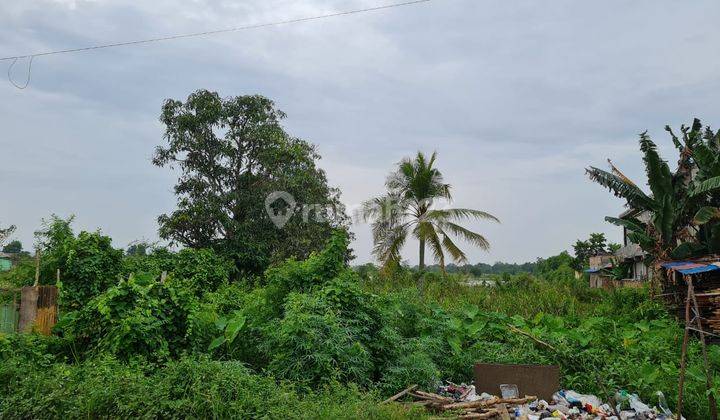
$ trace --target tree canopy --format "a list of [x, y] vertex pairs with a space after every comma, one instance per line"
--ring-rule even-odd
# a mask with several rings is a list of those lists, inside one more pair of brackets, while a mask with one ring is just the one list
[[[346, 228], [348, 220], [339, 198], [339, 190], [329, 187], [325, 172], [317, 166], [319, 156], [312, 144], [288, 134], [280, 123], [285, 116], [270, 99], [257, 95], [222, 98], [215, 92], [199, 89], [183, 101], [169, 99], [164, 104], [160, 120], [165, 126], [166, 145], [157, 147], [153, 160], [154, 164], [161, 167], [169, 166], [179, 169], [180, 175], [174, 190], [177, 197], [177, 210], [158, 217], [160, 237], [187, 246], [197, 248], [212, 248], [233, 257], [239, 272], [260, 272], [271, 262], [292, 256], [303, 258], [322, 247], [334, 228]], [[289, 213], [292, 217], [281, 227], [275, 226], [268, 214], [269, 210]], [[266, 201], [274, 192], [288, 192], [291, 200], [277, 200], [266, 207]]]
[[14, 254], [20, 253], [23, 251], [23, 247], [21, 242], [17, 240], [13, 240], [6, 245], [2, 248], [2, 252], [9, 253], [16, 253]]
[[577, 240], [573, 246], [575, 257], [572, 267], [576, 270], [580, 270], [588, 265], [589, 257], [607, 254], [611, 254], [619, 249], [619, 245], [617, 244], [607, 243], [607, 239], [603, 233], [591, 233], [587, 240]]

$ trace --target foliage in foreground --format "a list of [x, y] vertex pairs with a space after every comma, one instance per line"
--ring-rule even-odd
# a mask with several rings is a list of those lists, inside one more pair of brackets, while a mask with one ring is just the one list
[[[662, 390], [671, 404], [676, 398], [681, 329], [660, 305], [648, 299], [646, 290], [590, 290], [582, 279], [576, 281], [564, 255], [548, 261], [541, 278], [526, 274], [499, 277], [495, 287], [469, 287], [460, 276], [427, 275], [425, 290], [417, 291], [417, 274], [400, 268], [391, 278], [380, 275], [362, 277], [346, 265], [348, 236], [337, 232], [324, 250], [302, 261], [289, 260], [268, 270], [262, 278], [250, 278], [240, 283], [206, 281], [201, 290], [179, 276], [194, 276], [176, 268], [163, 283], [155, 274], [159, 265], [181, 266], [173, 255], [157, 254], [123, 259], [123, 267], [134, 273], [90, 300], [79, 311], [65, 314], [58, 329], [60, 336], [48, 339], [14, 334], [0, 338], [0, 406], [11, 417], [33, 416], [54, 417], [68, 410], [70, 417], [104, 416], [189, 417], [337, 417], [340, 409], [350, 410], [342, 416], [388, 418], [407, 414], [395, 408], [376, 408], [376, 401], [414, 382], [429, 388], [441, 380], [470, 381], [474, 362], [527, 363], [558, 363], [561, 367], [563, 386], [605, 398], [616, 389], [632, 390], [648, 403], [656, 403], [655, 391]], [[687, 418], [701, 418], [708, 412], [698, 343], [691, 341], [686, 402]], [[720, 352], [713, 346], [710, 356], [713, 370], [720, 371]], [[543, 346], [516, 331], [520, 330], [547, 344]], [[197, 280], [211, 276], [212, 270], [203, 269]], [[258, 395], [271, 403], [260, 407]]]
[[315, 419], [338, 418], [422, 418], [421, 412], [410, 413], [396, 406], [377, 406], [375, 395], [361, 392], [357, 387], [347, 387], [332, 383], [311, 392], [296, 389], [290, 382], [279, 383], [270, 377], [251, 373], [242, 363], [235, 361], [214, 361], [206, 357], [182, 359], [171, 361], [159, 368], [139, 361], [129, 364], [105, 357], [73, 365], [62, 363], [33, 362], [18, 358], [6, 360], [0, 366], [0, 410], [3, 418], [88, 418], [103, 417], [126, 418], [298, 418]]

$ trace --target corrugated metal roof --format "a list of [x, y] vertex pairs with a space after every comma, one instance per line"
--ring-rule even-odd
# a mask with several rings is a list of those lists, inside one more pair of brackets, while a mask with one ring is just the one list
[[684, 275], [690, 275], [713, 271], [720, 270], [720, 262], [708, 263], [701, 263], [689, 261], [677, 261], [664, 263], [660, 265], [670, 271], [676, 271]]

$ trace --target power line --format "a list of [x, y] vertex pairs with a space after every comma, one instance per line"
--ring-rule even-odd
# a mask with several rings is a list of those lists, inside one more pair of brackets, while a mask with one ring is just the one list
[[365, 8], [301, 18], [291, 19], [259, 24], [241, 26], [216, 30], [176, 35], [132, 41], [118, 42], [85, 47], [51, 51], [22, 55], [2, 57], [0, 61], [13, 60], [17, 61], [19, 59], [70, 53], [134, 45], [196, 37], [268, 27], [323, 19], [381, 10], [430, 2], [432, 0], [414, 0], [380, 6]]

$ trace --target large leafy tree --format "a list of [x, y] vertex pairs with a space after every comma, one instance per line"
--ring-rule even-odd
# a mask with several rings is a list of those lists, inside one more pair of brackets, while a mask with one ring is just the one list
[[[186, 101], [166, 100], [160, 120], [165, 126], [166, 145], [157, 148], [153, 160], [154, 165], [176, 167], [179, 171], [179, 179], [174, 189], [177, 196], [177, 210], [159, 217], [161, 237], [190, 247], [215, 249], [233, 258], [240, 272], [260, 272], [273, 260], [294, 256], [305, 259], [311, 251], [320, 249], [335, 227], [345, 227], [347, 219], [339, 199], [339, 191], [328, 186], [326, 175], [316, 164], [319, 157], [312, 144], [287, 134], [279, 122], [286, 116], [268, 99], [259, 95], [222, 98], [215, 92], [200, 90], [191, 94]], [[273, 224], [265, 209], [266, 198], [275, 191], [289, 192], [297, 203], [316, 205], [312, 211], [298, 211], [281, 229]], [[288, 207], [295, 203], [279, 200], [274, 203], [280, 212], [300, 210]], [[310, 214], [309, 223], [303, 221], [303, 214]]]
[[444, 272], [446, 252], [455, 262], [462, 263], [467, 261], [466, 254], [457, 245], [451, 236], [456, 236], [484, 250], [488, 250], [490, 245], [485, 237], [462, 226], [458, 222], [468, 219], [482, 219], [500, 222], [496, 217], [484, 211], [462, 208], [446, 209], [432, 208], [440, 200], [452, 201], [451, 186], [445, 182], [441, 173], [435, 166], [436, 153], [432, 154], [429, 159], [420, 152], [413, 158], [403, 159], [397, 166], [396, 170], [389, 175], [386, 182], [387, 193], [364, 203], [362, 212], [366, 220], [373, 220], [372, 227], [374, 242], [373, 254], [387, 267], [399, 263], [401, 250], [410, 234], [419, 241], [419, 267], [422, 271], [425, 267], [425, 252], [427, 246]]

